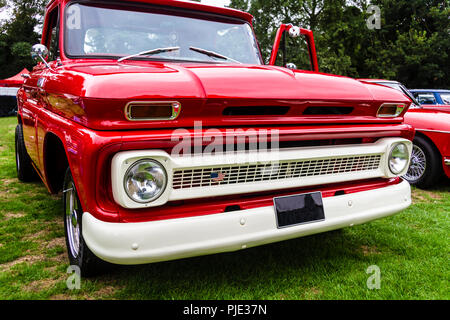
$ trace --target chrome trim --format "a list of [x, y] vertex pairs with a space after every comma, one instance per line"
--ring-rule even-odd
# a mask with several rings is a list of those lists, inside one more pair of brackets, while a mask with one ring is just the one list
[[[163, 195], [167, 188], [169, 179], [166, 169], [159, 161], [153, 159], [147, 158], [149, 159], [142, 159], [135, 162], [129, 167], [124, 176], [123, 182], [123, 186], [126, 193], [129, 198], [133, 201], [140, 204], [147, 204], [155, 201], [161, 197]], [[139, 164], [146, 162], [151, 162], [155, 164], [161, 168], [164, 174], [165, 181], [164, 182], [164, 186], [161, 190], [159, 194], [148, 200], [144, 201], [137, 200], [132, 197], [129, 192], [129, 190], [127, 184], [127, 177], [129, 173], [133, 168]]]
[[445, 165], [446, 165], [450, 166], [450, 158], [448, 159], [444, 159], [444, 161]]
[[[379, 108], [376, 115], [379, 118], [395, 118], [401, 115], [406, 108], [406, 104], [400, 103], [383, 103]], [[396, 114], [390, 115], [379, 115], [380, 110], [387, 105], [393, 105], [397, 106], [397, 107], [397, 111]], [[402, 108], [398, 107], [400, 105], [404, 106]], [[401, 109], [400, 113], [399, 110], [399, 109]]]
[[431, 132], [441, 133], [450, 134], [450, 131], [444, 131], [436, 130], [424, 129], [420, 129], [416, 128], [416, 131], [420, 131]]
[[[180, 114], [181, 112], [182, 106], [180, 102], [176, 101], [132, 101], [134, 102], [129, 102], [125, 107], [125, 116], [127, 120], [136, 122], [139, 121], [169, 121], [176, 120]], [[167, 104], [172, 106], [172, 116], [168, 118], [152, 118], [132, 119], [130, 111], [130, 107], [134, 105], [156, 105], [156, 104], [160, 105], [161, 104]], [[178, 106], [177, 108], [174, 106]]]
[[67, 189], [67, 193], [65, 196], [65, 216], [66, 224], [67, 240], [69, 247], [71, 255], [75, 258], [77, 258], [80, 252], [81, 230], [81, 225], [80, 225], [82, 213], [80, 212], [79, 201], [78, 197], [73, 181], [70, 182], [71, 185], [69, 189]]
[[32, 47], [31, 52], [31, 56], [32, 58], [36, 63], [41, 62], [49, 69], [53, 71], [53, 70], [47, 61], [49, 55], [49, 51], [47, 47], [45, 45], [41, 44], [37, 44]]
[[[405, 171], [405, 168], [409, 168], [411, 160], [411, 153], [409, 152], [408, 147], [406, 144], [402, 142], [398, 142], [391, 145], [391, 150], [390, 148], [388, 159], [387, 157], [388, 167], [389, 169], [392, 174], [396, 175], [400, 175], [401, 172]], [[403, 144], [405, 146], [408, 151], [408, 158], [406, 166], [400, 171], [398, 172], [394, 172], [392, 168], [391, 169], [390, 161], [393, 154], [394, 149], [398, 146]]]

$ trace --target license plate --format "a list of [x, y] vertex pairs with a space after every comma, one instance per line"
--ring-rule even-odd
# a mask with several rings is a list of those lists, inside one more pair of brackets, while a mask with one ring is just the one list
[[323, 206], [322, 195], [319, 191], [314, 193], [311, 193], [289, 196], [274, 198], [274, 204], [278, 229], [308, 223], [317, 222], [325, 220], [325, 215]]

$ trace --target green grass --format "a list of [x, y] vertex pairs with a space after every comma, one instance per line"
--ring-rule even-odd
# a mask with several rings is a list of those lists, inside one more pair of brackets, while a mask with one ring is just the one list
[[[269, 245], [234, 253], [221, 254], [150, 265], [129, 267], [118, 267], [109, 274], [93, 279], [82, 279], [81, 290], [70, 291], [66, 286], [68, 261], [65, 248], [62, 218], [62, 204], [59, 196], [50, 196], [42, 183], [23, 184], [16, 179], [14, 152], [14, 130], [17, 121], [13, 118], [2, 118], [0, 122], [0, 299], [352, 299], [450, 299], [449, 282], [449, 236], [450, 188], [448, 180], [431, 191], [413, 190], [414, 205], [401, 214], [363, 225], [332, 232]], [[370, 265], [377, 265], [381, 271], [381, 289], [369, 290], [365, 284], [369, 276], [366, 271]]]

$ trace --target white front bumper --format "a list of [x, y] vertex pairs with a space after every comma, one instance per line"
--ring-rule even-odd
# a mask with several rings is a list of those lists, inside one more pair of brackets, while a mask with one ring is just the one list
[[205, 216], [140, 223], [107, 223], [98, 220], [88, 213], [83, 214], [83, 235], [87, 245], [94, 254], [106, 261], [118, 264], [140, 264], [171, 260], [216, 253], [234, 251], [265, 244], [328, 231], [363, 223], [394, 214], [408, 207], [411, 203], [411, 190], [409, 184], [404, 180], [400, 184], [383, 188], [346, 195], [323, 198], [326, 220], [278, 230], [273, 206], [259, 208]]

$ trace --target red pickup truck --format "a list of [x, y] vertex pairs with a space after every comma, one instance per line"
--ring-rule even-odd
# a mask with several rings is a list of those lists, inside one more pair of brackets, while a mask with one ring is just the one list
[[[63, 194], [66, 239], [70, 263], [80, 267], [83, 275], [94, 275], [105, 261], [114, 264], [141, 264], [237, 250], [360, 224], [397, 213], [411, 205], [410, 186], [400, 178], [408, 170], [414, 130], [403, 122], [403, 116], [412, 102], [403, 94], [379, 85], [365, 84], [350, 78], [319, 73], [312, 31], [282, 24], [278, 32], [269, 64], [265, 64], [254, 33], [250, 14], [230, 9], [208, 6], [193, 2], [164, 0], [92, 1], [53, 0], [47, 5], [42, 42], [33, 47], [32, 54], [38, 63], [18, 93], [18, 124], [16, 132], [17, 173], [20, 181], [29, 181], [39, 176], [50, 192]], [[285, 61], [285, 39], [304, 39], [311, 68], [302, 71]]]

